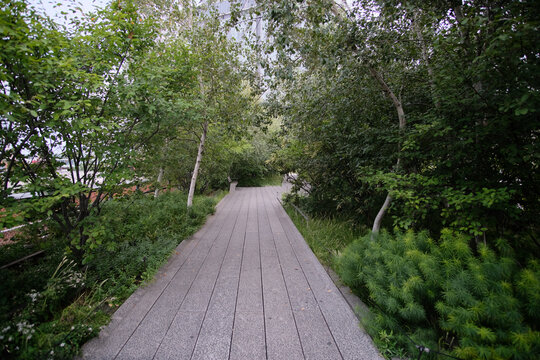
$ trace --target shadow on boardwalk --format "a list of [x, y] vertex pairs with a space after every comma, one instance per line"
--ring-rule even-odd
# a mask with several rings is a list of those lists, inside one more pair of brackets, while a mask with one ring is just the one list
[[278, 200], [284, 188], [280, 187], [240, 188], [225, 197], [219, 205], [216, 213], [196, 235], [180, 244], [176, 253], [160, 271], [152, 283], [134, 293], [115, 313], [109, 326], [102, 330], [99, 337], [92, 340], [83, 347], [82, 359], [272, 359], [281, 360], [304, 359], [381, 359], [370, 338], [358, 327], [358, 320], [281, 206]]

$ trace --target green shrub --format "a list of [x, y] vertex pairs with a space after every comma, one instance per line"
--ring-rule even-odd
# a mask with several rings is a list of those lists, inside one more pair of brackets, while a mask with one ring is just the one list
[[264, 176], [260, 177], [242, 177], [238, 182], [237, 187], [254, 187], [275, 186], [282, 186], [283, 176], [277, 173], [271, 171], [267, 171]]
[[[68, 248], [69, 240], [61, 237], [50, 239], [45, 256], [33, 259], [1, 271], [0, 294], [0, 359], [71, 359], [86, 341], [98, 334], [100, 327], [107, 323], [111, 312], [127, 298], [143, 281], [151, 279], [179, 243], [192, 234], [203, 224], [208, 214], [213, 212], [216, 201], [212, 198], [196, 197], [192, 208], [186, 209], [186, 196], [178, 191], [164, 194], [155, 199], [151, 196], [135, 195], [116, 199], [105, 203], [101, 212], [88, 217], [84, 223], [86, 246], [82, 250], [84, 264], [76, 263], [69, 252], [64, 255], [64, 249]], [[3, 248], [2, 261], [10, 261], [17, 256], [25, 253], [23, 243]]]
[[88, 267], [89, 281], [98, 282], [109, 279], [104, 288], [117, 287], [120, 292], [119, 297], [125, 298], [137, 287], [137, 283], [151, 278], [168, 257], [174, 249], [182, 240], [191, 235], [203, 224], [208, 214], [212, 212], [215, 204], [214, 199], [203, 197], [196, 197], [192, 208], [188, 211], [186, 207], [186, 195], [179, 192], [168, 192], [155, 199], [149, 196], [129, 197], [109, 202], [105, 204], [99, 216], [89, 218], [86, 233], [89, 237], [83, 261]]
[[272, 165], [269, 160], [273, 150], [277, 149], [277, 135], [275, 131], [271, 130], [267, 132], [256, 130], [250, 134], [250, 140], [237, 144], [240, 146], [235, 147], [230, 168], [230, 177], [234, 180], [238, 181], [238, 186], [263, 186], [267, 184], [276, 185], [281, 185], [281, 178], [278, 171]]
[[[539, 306], [538, 298], [540, 274], [537, 261], [533, 261], [524, 269], [520, 269], [511, 252], [499, 255], [493, 250], [482, 244], [477, 247], [477, 254], [473, 254], [468, 244], [463, 238], [456, 238], [445, 232], [438, 250], [439, 261], [443, 263], [445, 275], [442, 298], [436, 305], [440, 318], [439, 323], [442, 329], [456, 335], [459, 343], [454, 353], [463, 359], [534, 359], [540, 352], [540, 332], [537, 331], [538, 315], [532, 315], [530, 310]], [[504, 243], [500, 242], [505, 250]]]
[[[365, 326], [379, 345], [395, 344], [394, 348], [405, 348], [410, 356], [415, 356], [419, 353], [407, 336], [417, 344], [453, 354], [464, 359], [533, 359], [540, 350], [540, 334], [537, 329], [540, 286], [540, 268], [536, 260], [530, 261], [526, 268], [521, 268], [515, 259], [511, 250], [503, 241], [499, 241], [496, 251], [483, 244], [473, 246], [468, 236], [444, 230], [438, 242], [434, 242], [425, 232], [389, 233], [382, 231], [374, 242], [369, 235], [358, 239], [348, 247], [338, 261], [338, 270], [344, 282], [350, 286], [367, 302], [374, 305], [374, 315]], [[385, 355], [392, 356], [391, 352], [385, 350]]]
[[440, 294], [440, 285], [436, 262], [432, 253], [433, 244], [426, 233], [415, 234], [412, 232], [392, 234], [382, 231], [376, 241], [370, 241], [370, 234], [359, 239], [346, 249], [338, 262], [338, 270], [344, 282], [361, 295], [366, 302], [378, 305], [374, 310], [374, 316], [364, 325], [376, 339], [382, 330], [393, 332], [397, 346], [408, 349], [411, 354], [415, 349], [403, 334], [402, 327], [408, 332], [413, 340], [429, 347], [436, 347], [438, 337], [437, 328], [433, 325], [435, 312], [434, 307], [437, 294]]

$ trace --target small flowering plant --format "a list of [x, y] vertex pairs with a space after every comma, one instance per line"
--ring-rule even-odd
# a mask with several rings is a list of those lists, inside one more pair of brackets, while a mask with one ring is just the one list
[[20, 349], [28, 346], [34, 336], [35, 330], [35, 324], [29, 322], [25, 320], [21, 320], [11, 325], [4, 326], [0, 331], [0, 344], [2, 344], [2, 352], [6, 354], [10, 354], [14, 355], [18, 353]]
[[[71, 302], [83, 288], [85, 283], [85, 278], [84, 273], [77, 271], [75, 262], [63, 257], [52, 275], [47, 281], [43, 291], [38, 291], [32, 288], [26, 295], [26, 305], [15, 317], [11, 322], [7, 323], [0, 327], [0, 355], [18, 358], [21, 353], [32, 354], [36, 356], [41, 356], [40, 351], [41, 346], [36, 331], [40, 332], [40, 323], [50, 320], [56, 311], [62, 308], [67, 303]], [[85, 329], [82, 334], [76, 336], [83, 337], [92, 332]], [[57, 358], [58, 352], [53, 358]], [[52, 355], [48, 353], [48, 358]]]
[[[41, 294], [30, 293], [29, 296], [38, 303], [40, 303], [40, 311], [45, 312], [54, 312], [56, 308], [62, 305], [66, 298], [72, 298], [84, 285], [84, 274], [76, 270], [74, 260], [68, 260], [65, 256], [62, 260], [51, 277], [47, 282], [45, 288]], [[37, 301], [38, 298], [42, 301]]]

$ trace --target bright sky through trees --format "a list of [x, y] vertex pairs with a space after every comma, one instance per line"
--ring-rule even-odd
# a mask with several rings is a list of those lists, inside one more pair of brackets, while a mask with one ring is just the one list
[[73, 15], [72, 9], [78, 7], [85, 13], [95, 11], [96, 7], [103, 8], [110, 0], [37, 0], [30, 0], [28, 3], [40, 12], [45, 12], [50, 17], [56, 21], [61, 23], [65, 23], [63, 12], [65, 12], [68, 19]]

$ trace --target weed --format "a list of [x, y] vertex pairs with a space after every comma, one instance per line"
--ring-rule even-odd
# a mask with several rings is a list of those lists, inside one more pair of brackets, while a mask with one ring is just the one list
[[[143, 283], [150, 281], [181, 241], [195, 232], [214, 209], [216, 198], [196, 197], [192, 209], [186, 210], [186, 196], [179, 192], [164, 193], [156, 199], [148, 196], [134, 195], [108, 201], [99, 215], [92, 215], [85, 222], [85, 234], [89, 238], [83, 251], [84, 264], [77, 263], [70, 253], [65, 251], [70, 241], [63, 237], [50, 238], [47, 245], [47, 256], [27, 261], [0, 271], [3, 280], [0, 284], [0, 359], [71, 359], [84, 343], [99, 333], [101, 327], [107, 324], [113, 311]], [[26, 243], [17, 243], [2, 248], [0, 259], [7, 263], [28, 252]]]
[[292, 206], [286, 205], [285, 208], [288, 214], [314, 253], [324, 265], [334, 268], [334, 261], [344, 248], [366, 230], [358, 227], [350, 221], [333, 218], [312, 218], [305, 220]]

